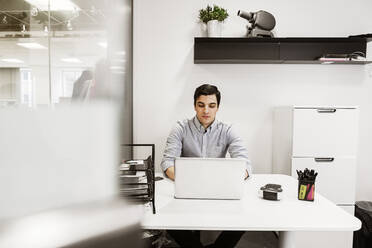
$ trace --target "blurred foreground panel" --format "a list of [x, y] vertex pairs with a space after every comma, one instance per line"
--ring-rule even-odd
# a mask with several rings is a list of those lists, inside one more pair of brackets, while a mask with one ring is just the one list
[[0, 222], [0, 247], [66, 247], [73, 248], [77, 247], [81, 248], [88, 247], [112, 248], [116, 247], [125, 248], [140, 247], [141, 237], [139, 223], [142, 212], [142, 208], [138, 206], [128, 205], [123, 200], [113, 199], [97, 201], [83, 204], [79, 204], [54, 210], [46, 211], [36, 214], [7, 220]]
[[117, 166], [119, 159], [119, 144], [117, 132], [119, 128], [118, 111], [115, 105], [105, 103], [80, 106], [71, 105], [65, 108], [49, 109], [0, 109], [0, 193], [1, 197], [0, 212], [0, 220], [30, 214], [39, 211], [102, 199], [118, 194], [117, 171]]

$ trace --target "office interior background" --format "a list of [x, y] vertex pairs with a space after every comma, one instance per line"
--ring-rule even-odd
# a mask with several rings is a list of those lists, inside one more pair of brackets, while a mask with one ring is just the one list
[[273, 112], [276, 107], [298, 105], [321, 106], [359, 106], [360, 110], [356, 191], [356, 200], [372, 200], [372, 183], [368, 176], [372, 172], [369, 142], [372, 137], [371, 100], [370, 96], [372, 77], [372, 65], [266, 64], [194, 64], [193, 59], [194, 37], [206, 37], [204, 30], [198, 22], [198, 10], [214, 3], [227, 9], [230, 16], [226, 19], [222, 33], [222, 37], [241, 37], [245, 35], [247, 21], [237, 15], [238, 10], [254, 11], [265, 10], [273, 14], [276, 20], [275, 37], [347, 37], [351, 35], [370, 33], [372, 29], [372, 18], [368, 13], [372, 6], [372, 2], [363, 0], [352, 2], [347, 0], [326, 2], [318, 0], [308, 2], [287, 0], [283, 1], [193, 1], [178, 1], [164, 0], [160, 2], [140, 1], [133, 2], [133, 131], [134, 143], [150, 142], [156, 144], [156, 166], [160, 163], [167, 136], [177, 120], [190, 118], [194, 115], [193, 102], [193, 93], [196, 87], [204, 83], [210, 83], [218, 86], [222, 94], [221, 104], [217, 117], [222, 120], [235, 124], [245, 143], [251, 159], [254, 173], [272, 173], [272, 157]]
[[[158, 1], [140, 0], [64, 0], [53, 1], [31, 0], [0, 0], [0, 108], [4, 115], [12, 117], [14, 112], [29, 110], [33, 113], [47, 109], [53, 111], [70, 107], [73, 85], [84, 70], [95, 71], [99, 77], [97, 90], [94, 97], [83, 104], [93, 106], [103, 100], [114, 104], [114, 112], [99, 111], [103, 119], [117, 117], [117, 126], [109, 133], [116, 136], [115, 144], [128, 143], [154, 143], [156, 147], [156, 170], [160, 171], [160, 163], [168, 134], [176, 121], [194, 116], [193, 95], [195, 88], [201, 84], [208, 83], [217, 85], [222, 94], [221, 104], [217, 117], [235, 125], [249, 152], [254, 173], [273, 173], [273, 112], [276, 107], [299, 105], [322, 106], [358, 106], [360, 111], [356, 189], [356, 200], [372, 200], [372, 181], [368, 178], [372, 172], [370, 151], [372, 136], [371, 98], [372, 86], [372, 65], [270, 64], [194, 64], [193, 55], [194, 37], [206, 37], [205, 29], [198, 21], [198, 10], [209, 4], [217, 4], [227, 9], [230, 16], [224, 21], [223, 37], [245, 37], [247, 21], [235, 15], [238, 10], [255, 11], [263, 9], [272, 13], [276, 17], [275, 37], [344, 37], [372, 32], [371, 1], [365, 0], [314, 1], [309, 2], [289, 0], [245, 1], [241, 0], [231, 1], [216, 0], [212, 2], [196, 0], [181, 1], [163, 0]], [[63, 190], [63, 199], [51, 198], [47, 195], [33, 195], [31, 189], [40, 189], [43, 185], [33, 185], [34, 181], [44, 177], [43, 170], [47, 167], [58, 170], [58, 165], [49, 164], [32, 170], [33, 180], [23, 178], [29, 190], [20, 192], [22, 207], [15, 209], [5, 205], [1, 207], [0, 217], [15, 216], [86, 200], [79, 194], [73, 196], [68, 194], [79, 182], [74, 182]], [[68, 123], [79, 119], [82, 125], [90, 125], [79, 118], [79, 112], [70, 108], [71, 112], [64, 111], [58, 122], [51, 123], [45, 118], [44, 126], [57, 125], [62, 135], [69, 135], [71, 129], [63, 129], [64, 125], [73, 129]], [[7, 192], [6, 183], [19, 176], [17, 169], [3, 164], [1, 176], [9, 180], [0, 180], [0, 194], [12, 198]], [[23, 129], [32, 132], [31, 120], [17, 116], [18, 125], [8, 131], [16, 137], [19, 130]], [[0, 144], [4, 147], [13, 147], [15, 154], [23, 152], [25, 148], [17, 149], [17, 141], [4, 140]], [[32, 196], [45, 200], [32, 204], [26, 204]], [[116, 189], [106, 181], [109, 194], [114, 193]], [[371, 61], [372, 47], [369, 41], [367, 57]], [[72, 167], [65, 170], [65, 176], [75, 172]], [[94, 135], [94, 127], [84, 135]], [[34, 134], [35, 146], [40, 137]], [[50, 180], [47, 185], [56, 185]], [[85, 110], [93, 116], [92, 110]], [[61, 145], [55, 149], [64, 150]], [[148, 151], [135, 151], [141, 154]], [[14, 124], [1, 127], [9, 128]], [[79, 145], [87, 145], [88, 141]]]

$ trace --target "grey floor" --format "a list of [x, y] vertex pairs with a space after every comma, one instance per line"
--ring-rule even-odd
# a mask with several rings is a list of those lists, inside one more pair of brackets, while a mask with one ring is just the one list
[[[241, 239], [237, 245], [236, 248], [277, 248], [278, 246], [278, 240], [273, 232], [261, 232], [252, 231], [248, 232], [245, 232]], [[205, 245], [209, 244], [214, 242], [214, 241], [218, 236], [220, 232], [216, 231], [202, 231], [201, 234], [201, 242]], [[165, 246], [166, 247], [179, 247], [176, 243], [172, 241], [171, 243]]]

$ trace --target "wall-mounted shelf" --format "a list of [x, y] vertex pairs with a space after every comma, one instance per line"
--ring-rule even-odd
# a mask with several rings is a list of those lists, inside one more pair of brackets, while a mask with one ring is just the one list
[[[279, 64], [283, 63], [302, 64], [322, 64], [323, 62], [317, 59], [325, 54], [350, 54], [354, 52], [361, 52], [366, 54], [367, 38], [235, 38], [229, 37], [227, 38], [195, 38], [194, 49], [194, 63], [197, 64], [223, 64], [244, 63], [267, 64]], [[372, 63], [372, 61], [334, 61], [333, 64], [363, 64]]]

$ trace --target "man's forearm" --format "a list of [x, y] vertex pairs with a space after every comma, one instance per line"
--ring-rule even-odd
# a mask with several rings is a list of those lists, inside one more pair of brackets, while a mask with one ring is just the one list
[[170, 178], [172, 180], [174, 180], [174, 166], [170, 167], [165, 171], [165, 172], [169, 179]]

